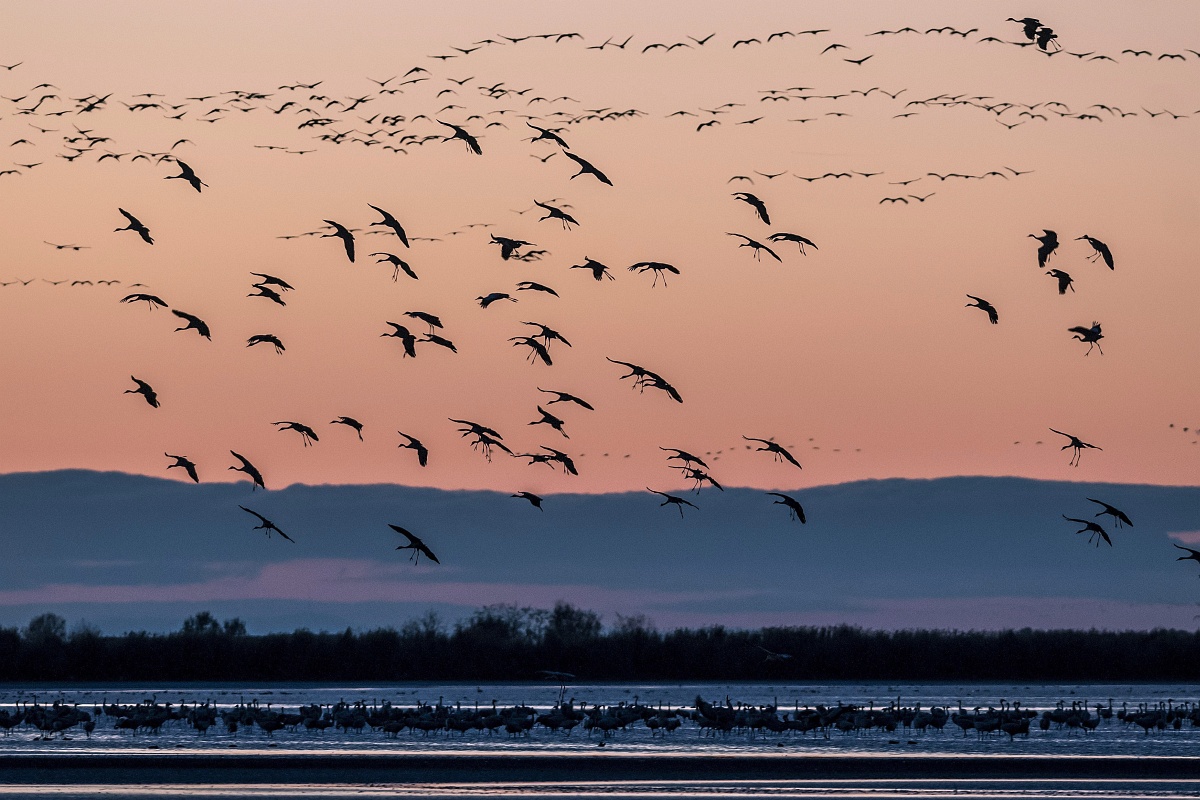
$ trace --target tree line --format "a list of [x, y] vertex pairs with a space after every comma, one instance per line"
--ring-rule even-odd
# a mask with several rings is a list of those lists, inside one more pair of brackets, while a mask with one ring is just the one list
[[536, 681], [544, 670], [571, 674], [571, 681], [785, 680], [790, 681], [1173, 681], [1194, 680], [1200, 673], [1200, 632], [1165, 629], [1148, 631], [1008, 630], [1003, 631], [871, 630], [844, 625], [820, 627], [770, 627], [750, 631], [717, 626], [660, 631], [644, 617], [622, 617], [606, 628], [598, 614], [560, 602], [552, 610], [494, 604], [448, 626], [432, 611], [397, 628], [319, 633], [305, 630], [249, 636], [241, 619], [218, 620], [206, 611], [187, 618], [178, 632], [105, 635], [84, 623], [68, 632], [65, 619], [55, 614], [41, 614], [23, 628], [0, 628], [0, 681], [475, 681]]

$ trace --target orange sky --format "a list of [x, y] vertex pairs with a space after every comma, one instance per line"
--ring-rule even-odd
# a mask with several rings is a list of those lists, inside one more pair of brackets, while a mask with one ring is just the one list
[[[559, 492], [681, 487], [658, 446], [713, 454], [711, 474], [724, 484], [789, 489], [873, 477], [977, 474], [1194, 485], [1197, 377], [1196, 167], [1200, 10], [1187, 3], [1142, 4], [1132, 31], [1126, 3], [853, 3], [798, 8], [792, 3], [613, 4], [583, 8], [554, 3], [462, 3], [433, 9], [394, 3], [208, 3], [195, 7], [125, 2], [11, 8], [0, 41], [0, 80], [0, 102], [0, 166], [42, 162], [0, 179], [6, 257], [0, 280], [35, 279], [0, 289], [0, 472], [80, 467], [164, 475], [164, 451], [192, 457], [204, 480], [230, 480], [231, 448], [261, 467], [269, 484], [367, 482]], [[487, 464], [446, 418], [474, 419], [497, 429], [519, 453], [547, 444], [576, 456], [579, 478], [502, 456]], [[390, 236], [362, 236], [353, 266], [334, 239], [276, 237], [320, 229], [324, 218], [362, 229], [378, 218], [367, 203], [389, 209], [419, 241], [407, 252]], [[380, 334], [407, 309], [438, 313], [459, 354], [420, 344], [416, 360]], [[538, 115], [615, 183], [580, 177], [551, 143], [530, 143], [520, 114]], [[1034, 13], [1057, 31], [1065, 52], [1052, 57], [979, 38], [1022, 39], [1011, 14]], [[573, 342], [552, 347], [554, 366], [529, 365], [507, 339], [526, 333], [521, 320], [545, 322]], [[753, 259], [726, 231], [762, 238], [777, 230], [804, 234], [820, 246], [806, 256], [780, 243], [781, 264]], [[168, 311], [118, 303], [135, 283], [212, 325], [212, 343], [183, 331]], [[1037, 267], [1032, 232], [1056, 229], [1064, 242], [1050, 264], [1074, 275], [1077, 292], [1061, 296]], [[555, 404], [571, 439], [537, 426], [538, 387], [566, 390], [592, 401], [595, 412]], [[481, 158], [454, 141], [383, 151], [402, 136], [446, 133], [421, 114], [463, 124], [481, 138]], [[651, 390], [639, 395], [605, 356], [646, 365], [680, 389], [682, 406]], [[1102, 119], [1033, 119], [977, 106], [1050, 101]], [[285, 309], [249, 297], [252, 271], [275, 274], [296, 286]], [[173, 149], [210, 185], [199, 195], [177, 180], [175, 164], [130, 160], [138, 151], [161, 152]], [[487, 233], [529, 240], [550, 253], [537, 263], [503, 262]], [[473, 298], [532, 279], [558, 291], [480, 309]], [[489, 38], [551, 32], [583, 37], [489, 46], [445, 61], [429, 58]], [[559, 197], [581, 224], [573, 231], [517, 211]], [[742, 448], [742, 434], [789, 444], [803, 471]], [[73, 162], [62, 159], [73, 125], [109, 138]], [[647, 259], [679, 266], [666, 289], [624, 268]], [[1052, 426], [1101, 446], [1073, 469]], [[391, 269], [366, 255], [379, 249], [402, 255], [421, 278], [391, 282]], [[1116, 256], [1116, 271], [1088, 262], [1084, 233], [1108, 242]], [[420, 65], [430, 78], [387, 96], [375, 84]], [[903, 26], [979, 28], [969, 35], [865, 35]], [[1103, 356], [1071, 338], [1067, 327], [1103, 323]], [[428, 469], [398, 447], [397, 429], [420, 437], [431, 450]], [[617, 281], [600, 283], [570, 267], [589, 256], [612, 266]], [[271, 94], [202, 123], [235, 89]], [[150, 226], [155, 245], [121, 232], [120, 206]], [[322, 436], [311, 449], [271, 422], [304, 421]], [[132, 373], [156, 387], [161, 409], [125, 393]], [[729, 194], [750, 190], [769, 205], [771, 227]], [[569, 122], [587, 109], [641, 110], [639, 117]], [[183, 119], [124, 107], [139, 100], [182, 105]], [[927, 173], [1007, 171], [1031, 174], [941, 181]], [[974, 106], [906, 105], [938, 96], [986, 97]], [[365, 443], [328, 421], [344, 413], [365, 423]], [[999, 308], [1000, 324], [965, 306], [969, 292]], [[102, 110], [78, 115], [76, 98], [113, 93]], [[278, 334], [287, 353], [244, 344], [260, 332]], [[852, 170], [882, 175], [806, 182], [795, 177]], [[49, 285], [44, 281], [118, 279], [112, 287]], [[499, 84], [528, 94], [489, 98], [479, 87]], [[881, 198], [933, 193], [925, 203], [880, 204]], [[764, 92], [799, 86], [788, 102], [763, 102]], [[648, 43], [680, 41], [693, 47], [641, 53]], [[818, 28], [831, 32], [766, 40], [770, 33]], [[325, 103], [370, 95], [354, 112]], [[337, 120], [326, 127], [296, 128], [316, 114]], [[585, 48], [634, 36], [625, 50]], [[313, 137], [350, 130], [340, 146]], [[900, 96], [846, 94], [879, 86]], [[55, 250], [43, 241], [84, 245], [88, 250]], [[323, 81], [311, 92], [276, 87]], [[1116, 64], [1067, 53], [1111, 54]], [[315, 150], [300, 156], [255, 145]], [[48, 92], [37, 114], [18, 113]], [[1137, 113], [1122, 119], [1092, 103]]]

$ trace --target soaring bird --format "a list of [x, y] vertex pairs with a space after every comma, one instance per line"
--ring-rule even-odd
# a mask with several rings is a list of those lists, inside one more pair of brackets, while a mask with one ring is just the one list
[[768, 246], [749, 237], [742, 234], [727, 232], [727, 235], [742, 239], [743, 243], [738, 246], [739, 248], [746, 247], [752, 248], [752, 254], [756, 260], [761, 260], [761, 253], [765, 252], [777, 261], [781, 263], [781, 258]]
[[334, 232], [319, 235], [322, 238], [336, 237], [341, 239], [344, 245], [347, 256], [352, 264], [355, 260], [355, 248], [354, 235], [349, 229], [337, 222], [327, 219], [323, 221], [334, 228]]
[[485, 309], [495, 302], [502, 300], [508, 300], [514, 302], [518, 301], [507, 293], [499, 292], [493, 292], [486, 295], [475, 298], [479, 303], [480, 307]]
[[579, 474], [572, 458], [565, 453], [556, 449], [544, 445], [539, 447], [550, 455], [549, 461], [558, 463], [562, 465], [566, 473], [577, 477]]
[[668, 448], [659, 446], [659, 450], [673, 454], [667, 457], [668, 461], [675, 460], [679, 460], [683, 462], [684, 466], [689, 466], [694, 463], [704, 468], [708, 468], [708, 464], [699, 457], [692, 454], [687, 451], [675, 448]]
[[436, 564], [440, 564], [440, 561], [422, 540], [404, 528], [389, 523], [388, 527], [399, 533], [405, 537], [409, 543], [406, 545], [397, 546], [396, 550], [409, 549], [414, 551], [411, 560], [416, 564], [419, 560], [420, 555], [424, 555], [430, 560]]
[[997, 311], [991, 303], [981, 298], [968, 294], [967, 297], [976, 302], [966, 304], [966, 307], [976, 307], [986, 312], [991, 324], [998, 324], [998, 316]]
[[146, 243], [153, 245], [154, 241], [151, 237], [149, 229], [139, 220], [131, 214], [123, 209], [118, 208], [118, 211], [127, 219], [129, 224], [122, 228], [115, 229], [114, 232], [129, 230], [136, 231]]
[[1089, 544], [1095, 539], [1095, 544], [1098, 548], [1101, 539], [1096, 539], [1097, 535], [1111, 546], [1113, 545], [1110, 537], [1106, 531], [1099, 525], [1092, 521], [1074, 518], [1070, 518], [1063, 515], [1064, 520], [1079, 523], [1085, 526], [1075, 533], [1089, 532]]
[[575, 162], [579, 167], [579, 172], [571, 176], [571, 179], [587, 174], [592, 175], [605, 184], [612, 186], [612, 181], [602, 172], [586, 160], [568, 151], [564, 150], [563, 155]]
[[533, 337], [525, 336], [511, 337], [509, 341], [513, 342], [513, 346], [525, 346], [530, 349], [529, 356], [530, 363], [535, 363], [537, 359], [541, 359], [543, 363], [550, 367], [553, 363], [547, 347]]
[[1075, 334], [1072, 338], [1076, 339], [1089, 344], [1088, 351], [1085, 352], [1085, 356], [1089, 354], [1094, 346], [1103, 356], [1103, 352], [1099, 345], [1099, 341], [1103, 336], [1100, 323], [1094, 321], [1091, 327], [1077, 326], [1068, 329], [1068, 332]]
[[571, 225], [579, 226], [579, 222], [575, 218], [561, 208], [549, 204], [534, 200], [534, 205], [541, 208], [547, 212], [544, 216], [540, 217], [538, 221], [543, 221], [549, 219], [556, 219], [560, 221], [564, 230], [570, 230]]
[[430, 333], [434, 333], [434, 329], [440, 329], [445, 327], [438, 316], [429, 313], [420, 311], [403, 312], [405, 316], [425, 322], [430, 327]]
[[811, 246], [814, 250], [819, 249], [810, 239], [798, 234], [783, 232], [773, 234], [768, 237], [768, 241], [775, 242], [793, 242], [798, 245], [802, 255], [805, 255], [805, 246]]
[[1091, 502], [1095, 503], [1103, 507], [1102, 511], [1095, 515], [1097, 517], [1105, 515], [1112, 516], [1116, 523], [1116, 527], [1120, 528], [1126, 525], [1132, 527], [1133, 524], [1127, 515], [1119, 509], [1103, 501], [1090, 498], [1086, 498]]
[[268, 285], [269, 286], [277, 286], [282, 291], [287, 292], [295, 288], [284, 280], [269, 274], [252, 272], [250, 274], [261, 279], [254, 286]]
[[566, 402], [574, 403], [588, 410], [595, 410], [594, 406], [574, 395], [564, 392], [552, 390], [547, 390], [536, 387], [539, 392], [555, 395], [554, 399], [548, 401], [547, 404]]
[[416, 452], [419, 464], [422, 468], [427, 466], [429, 452], [425, 445], [419, 440], [401, 431], [397, 431], [398, 435], [406, 439], [406, 443], [399, 444], [398, 448], [412, 449]]
[[526, 500], [531, 503], [531, 505], [541, 511], [545, 511], [542, 507], [543, 498], [537, 495], [527, 491], [522, 491], [518, 493], [510, 495], [511, 497]]
[[1038, 261], [1039, 267], [1044, 269], [1049, 258], [1059, 246], [1059, 240], [1056, 232], [1048, 229], [1043, 229], [1043, 235], [1029, 234], [1028, 236], [1039, 241], [1040, 245], [1037, 252]]
[[247, 347], [249, 347], [265, 343], [273, 345], [277, 354], [282, 354], [286, 349], [280, 339], [276, 336], [272, 334], [257, 334], [248, 338], [247, 343]]
[[543, 284], [532, 281], [519, 281], [516, 285], [516, 290], [521, 291], [536, 291], [546, 293], [556, 297], [560, 297], [554, 289]]
[[122, 298], [119, 302], [123, 303], [146, 302], [151, 311], [156, 307], [168, 307], [166, 303], [158, 296], [144, 293], [133, 293]]
[[628, 267], [628, 271], [642, 273], [649, 271], [654, 272], [654, 279], [652, 283], [652, 287], [656, 286], [658, 278], [662, 277], [665, 288], [667, 285], [666, 273], [676, 274], [677, 275], [681, 274], [679, 269], [673, 265], [661, 262], [649, 261], [645, 261], [636, 263]]
[[137, 384], [137, 388], [126, 390], [122, 393], [130, 393], [142, 395], [146, 401], [151, 407], [156, 408], [160, 407], [157, 395], [153, 388], [147, 383], [131, 375], [131, 379]]
[[1085, 240], [1093, 248], [1094, 252], [1089, 258], [1093, 261], [1097, 259], [1103, 259], [1104, 263], [1112, 270], [1115, 270], [1114, 261], [1111, 251], [1107, 244], [1086, 234], [1076, 239], [1078, 240]]
[[168, 465], [167, 469], [178, 467], [184, 469], [187, 474], [194, 482], [198, 483], [199, 481], [195, 463], [184, 456], [164, 453], [165, 456], [175, 460], [175, 463]]
[[436, 120], [440, 124], [453, 130], [453, 135], [445, 137], [443, 137], [443, 141], [451, 141], [457, 139], [463, 141], [469, 151], [476, 155], [482, 155], [482, 151], [477, 139], [460, 126]]
[[546, 424], [558, 432], [565, 438], [570, 438], [564, 429], [565, 421], [557, 417], [538, 405], [536, 410], [541, 414], [541, 418], [527, 424], [532, 425]]
[[1072, 277], [1064, 271], [1056, 269], [1052, 269], [1045, 273], [1056, 279], [1058, 288], [1058, 293], [1063, 296], [1068, 288], [1074, 293], [1073, 281]]
[[1089, 443], [1084, 442], [1076, 436], [1053, 429], [1048, 429], [1055, 433], [1067, 437], [1070, 441], [1059, 450], [1061, 451], [1072, 447], [1073, 451], [1072, 460], [1068, 463], [1073, 466], [1078, 466], [1082, 449], [1093, 449], [1102, 450], [1102, 448]]
[[606, 277], [611, 281], [615, 279], [606, 265], [585, 256], [585, 260], [583, 264], [570, 266], [570, 269], [587, 269], [591, 271], [593, 276], [596, 281], [600, 281]]
[[415, 346], [416, 338], [409, 330], [406, 326], [391, 322], [384, 322], [393, 328], [392, 332], [380, 334], [381, 337], [392, 337], [400, 339], [403, 345], [404, 351], [403, 357], [416, 357]]
[[559, 341], [568, 347], [572, 347], [571, 343], [560, 333], [553, 329], [541, 323], [534, 322], [522, 321], [522, 324], [538, 328], [539, 332], [533, 337], [543, 339], [548, 348], [551, 341]]
[[208, 186], [200, 180], [192, 168], [185, 162], [177, 158], [173, 159], [181, 171], [180, 175], [168, 176], [164, 179], [182, 179], [186, 181], [199, 193], [202, 186]]
[[1186, 551], [1188, 555], [1177, 557], [1177, 560], [1194, 560], [1200, 563], [1200, 550], [1184, 547], [1173, 543], [1173, 546], [1179, 549]]
[[491, 233], [491, 243], [501, 246], [501, 256], [503, 260], [508, 260], [515, 257], [517, 250], [525, 246], [532, 246], [532, 243], [521, 240], [497, 236]]
[[376, 252], [369, 255], [378, 257], [376, 263], [388, 263], [392, 265], [394, 269], [393, 276], [393, 282], [397, 281], [399, 273], [402, 270], [410, 277], [415, 280], [419, 278], [407, 262], [393, 254], [384, 252]]
[[764, 202], [754, 194], [745, 192], [732, 193], [733, 197], [750, 205], [754, 210], [759, 218], [766, 224], [770, 225], [770, 219], [768, 211]]
[[189, 329], [195, 329], [199, 335], [211, 341], [210, 328], [203, 320], [196, 316], [176, 309], [172, 309], [171, 313], [187, 323], [183, 326], [175, 329], [175, 331], [183, 331]]
[[1042, 27], [1041, 21], [1035, 18], [1026, 17], [1021, 19], [1009, 18], [1005, 20], [1015, 22], [1023, 26], [1023, 32], [1027, 39], [1031, 42], [1036, 39], [1038, 29]]
[[458, 353], [456, 346], [451, 340], [435, 334], [431, 333], [417, 341], [431, 343], [445, 348], [454, 353]]
[[270, 520], [264, 516], [246, 507], [239, 504], [239, 508], [248, 513], [256, 517], [260, 520], [260, 524], [254, 527], [254, 529], [262, 529], [269, 538], [272, 531], [279, 534], [283, 538], [295, 544], [295, 541], [280, 529]]
[[383, 220], [370, 223], [370, 226], [383, 226], [393, 231], [407, 249], [410, 246], [408, 238], [404, 229], [395, 217], [391, 214], [383, 209], [368, 203], [368, 206], [383, 216]]
[[526, 125], [539, 134], [528, 141], [534, 142], [542, 140], [547, 140], [557, 144], [564, 149], [569, 149], [569, 145], [558, 135], [558, 131], [539, 127], [527, 121]]
[[240, 471], [246, 474], [252, 481], [252, 491], [260, 487], [266, 489], [263, 478], [259, 470], [243, 456], [231, 450], [231, 455], [239, 461], [242, 466], [232, 466], [228, 467], [229, 470]]
[[353, 429], [356, 433], [360, 441], [363, 441], [362, 432], [364, 425], [356, 419], [346, 416], [340, 416], [336, 419], [331, 421], [330, 424], [340, 424], [345, 425]]
[[798, 468], [802, 468], [798, 461], [781, 445], [770, 440], [751, 437], [747, 437], [743, 435], [742, 438], [748, 441], [760, 443], [765, 446], [756, 448], [756, 451], [764, 451], [773, 453], [775, 461], [787, 461]]
[[683, 518], [683, 506], [686, 505], [698, 510], [698, 506], [681, 497], [680, 497], [646, 487], [648, 491], [666, 499], [659, 506], [674, 505], [680, 513], [681, 518]]
[[279, 293], [264, 284], [254, 284], [253, 286], [257, 291], [257, 293], [247, 295], [247, 297], [264, 297], [281, 306], [286, 306], [286, 301], [284, 301]]
[[302, 423], [293, 421], [277, 421], [272, 423], [279, 426], [278, 431], [291, 430], [295, 431], [301, 435], [304, 446], [310, 446], [312, 442], [317, 442], [319, 439], [315, 431], [310, 427]]
[[772, 504], [783, 504], [789, 511], [789, 519], [797, 520], [802, 524], [806, 524], [806, 519], [804, 509], [798, 501], [788, 495], [772, 492], [767, 492], [768, 495], [780, 498]]

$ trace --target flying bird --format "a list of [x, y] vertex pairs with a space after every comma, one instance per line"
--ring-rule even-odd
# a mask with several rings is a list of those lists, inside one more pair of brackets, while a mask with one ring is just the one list
[[1095, 515], [1097, 517], [1105, 515], [1112, 516], [1116, 523], [1116, 527], [1120, 528], [1126, 525], [1132, 527], [1133, 523], [1125, 513], [1119, 509], [1103, 501], [1090, 498], [1086, 498], [1091, 502], [1095, 503], [1103, 507], [1102, 511]]
[[806, 524], [806, 519], [804, 509], [798, 501], [788, 495], [772, 492], [765, 493], [778, 498], [773, 504], [783, 504], [789, 511], [789, 519], [797, 520], [802, 524]]
[[1074, 293], [1073, 281], [1072, 277], [1063, 270], [1053, 269], [1044, 273], [1056, 279], [1058, 288], [1058, 294], [1063, 295], [1069, 287], [1069, 289]]
[[277, 354], [282, 354], [286, 349], [280, 339], [276, 336], [272, 334], [257, 334], [248, 338], [246, 347], [249, 347], [261, 344], [269, 344], [273, 345]]
[[591, 271], [594, 279], [600, 282], [604, 277], [611, 281], [615, 279], [607, 266], [586, 256], [583, 264], [570, 266], [570, 269], [586, 269]]
[[1068, 463], [1073, 466], [1078, 466], [1082, 449], [1092, 449], [1103, 450], [1100, 447], [1084, 442], [1077, 437], [1054, 429], [1048, 429], [1057, 434], [1067, 437], [1070, 441], [1059, 450], [1065, 450], [1069, 448], [1073, 449], [1072, 460]]
[[199, 193], [202, 187], [208, 185], [200, 180], [192, 168], [186, 162], [174, 157], [174, 161], [181, 171], [180, 175], [168, 176], [164, 179], [182, 179], [186, 181]]
[[564, 392], [552, 390], [547, 390], [536, 387], [539, 392], [555, 395], [554, 399], [548, 401], [547, 404], [551, 404], [565, 402], [570, 402], [588, 410], [595, 410], [594, 406], [587, 402], [571, 394]]
[[683, 506], [685, 505], [693, 508], [699, 510], [697, 506], [684, 498], [673, 495], [646, 487], [648, 491], [666, 499], [659, 506], [674, 505], [680, 513], [681, 518], [683, 518]]
[[369, 226], [383, 226], [393, 231], [407, 249], [410, 245], [409, 240], [404, 229], [395, 217], [391, 214], [383, 209], [368, 203], [368, 206], [380, 214], [384, 218], [380, 221], [371, 222]]
[[398, 435], [406, 439], [407, 443], [401, 443], [396, 447], [410, 449], [415, 451], [417, 455], [419, 465], [422, 467], [427, 467], [429, 451], [421, 441], [401, 431], [397, 431]]
[[756, 451], [764, 451], [773, 453], [775, 461], [786, 461], [797, 467], [802, 469], [802, 467], [790, 452], [781, 445], [770, 440], [751, 437], [747, 437], [743, 435], [742, 438], [748, 441], [760, 443], [763, 447], [756, 448]]
[[296, 542], [280, 529], [270, 520], [264, 516], [246, 507], [239, 504], [239, 508], [248, 513], [256, 517], [260, 520], [260, 524], [254, 527], [254, 529], [262, 529], [269, 538], [272, 532], [278, 533], [282, 538], [294, 543]]
[[759, 218], [766, 224], [770, 225], [770, 219], [768, 211], [764, 202], [754, 194], [745, 192], [737, 192], [732, 194], [732, 197], [748, 204], [753, 208]]
[[119, 207], [118, 210], [128, 221], [128, 225], [122, 228], [115, 229], [114, 232], [130, 230], [136, 232], [147, 243], [153, 245], [154, 243], [149, 230], [143, 223], [130, 213]]
[[528, 246], [532, 246], [532, 243], [526, 241], [502, 237], [491, 234], [491, 243], [501, 246], [501, 256], [503, 260], [508, 260], [514, 257], [516, 253], [521, 247]]
[[676, 274], [677, 275], [681, 274], [679, 269], [673, 265], [661, 262], [646, 261], [636, 263], [628, 267], [628, 271], [642, 273], [649, 271], [654, 272], [654, 279], [652, 283], [652, 288], [657, 285], [657, 280], [662, 277], [665, 287], [667, 286], [666, 273]]
[[1042, 237], [1035, 234], [1029, 234], [1028, 236], [1039, 241], [1040, 245], [1037, 252], [1038, 261], [1039, 267], [1044, 269], [1049, 258], [1059, 246], [1059, 241], [1057, 233], [1055, 231], [1044, 229]]
[[314, 442], [318, 442], [319, 438], [314, 430], [305, 424], [293, 421], [278, 421], [271, 423], [279, 426], [278, 431], [291, 430], [295, 431], [301, 435], [304, 446], [309, 446]]
[[966, 307], [976, 307], [986, 312], [989, 320], [993, 325], [998, 323], [998, 313], [994, 306], [989, 302], [981, 298], [967, 294], [968, 297], [976, 302], [966, 304]]
[[240, 462], [241, 466], [232, 466], [228, 467], [229, 470], [240, 471], [246, 474], [252, 481], [252, 491], [259, 487], [266, 489], [263, 478], [259, 470], [243, 456], [231, 450], [231, 454]]
[[331, 421], [330, 424], [340, 424], [345, 425], [353, 429], [356, 433], [360, 441], [363, 441], [362, 432], [364, 425], [360, 422], [352, 417], [344, 416], [340, 416], [336, 419]]
[[166, 303], [158, 296], [144, 293], [133, 293], [122, 298], [119, 302], [124, 303], [147, 302], [149, 310], [153, 310], [156, 307], [168, 307]]
[[1089, 544], [1095, 539], [1095, 544], [1098, 548], [1101, 539], [1096, 538], [1097, 535], [1112, 547], [1112, 542], [1110, 536], [1101, 526], [1094, 522], [1087, 520], [1066, 517], [1062, 515], [1065, 520], [1085, 525], [1075, 533], [1089, 532]]
[[421, 555], [425, 555], [430, 560], [436, 564], [440, 564], [440, 561], [422, 540], [404, 528], [389, 523], [387, 526], [405, 537], [409, 543], [406, 545], [397, 546], [396, 550], [409, 549], [414, 551], [411, 557], [414, 564], [418, 562]]
[[752, 248], [752, 254], [756, 260], [761, 260], [761, 253], [765, 252], [777, 261], [781, 263], [782, 259], [768, 246], [749, 237], [742, 234], [727, 232], [727, 235], [742, 239], [742, 243], [738, 245], [739, 248], [746, 247]]
[[1078, 240], [1085, 240], [1093, 248], [1094, 252], [1089, 258], [1093, 261], [1097, 259], [1103, 259], [1104, 263], [1112, 270], [1115, 270], [1114, 261], [1111, 251], [1107, 244], [1086, 234], [1076, 239]]
[[802, 255], [805, 255], [805, 247], [809, 246], [816, 250], [817, 246], [809, 239], [798, 234], [785, 232], [781, 232], [773, 234], [768, 237], [768, 241], [775, 242], [793, 242], [797, 244]]
[[168, 465], [167, 469], [176, 468], [182, 468], [195, 483], [199, 482], [198, 474], [195, 463], [184, 456], [164, 453], [165, 456], [175, 460], [175, 463]]
[[1191, 548], [1183, 547], [1177, 544], [1172, 543], [1174, 547], [1186, 551], [1188, 555], [1177, 557], [1176, 561], [1183, 560], [1195, 560], [1200, 565], [1200, 550], [1196, 550]]
[[568, 151], [563, 150], [563, 155], [575, 162], [579, 167], [579, 172], [571, 176], [571, 179], [587, 174], [592, 175], [605, 184], [612, 186], [612, 181], [602, 172], [586, 160]]
[[436, 120], [440, 124], [453, 130], [454, 132], [452, 136], [443, 137], [443, 141], [451, 141], [457, 139], [463, 141], [469, 151], [476, 155], [482, 155], [482, 151], [477, 139], [460, 126]]
[[344, 226], [334, 221], [327, 219], [323, 221], [335, 229], [332, 233], [321, 234], [320, 237], [325, 238], [336, 237], [342, 240], [348, 259], [352, 264], [355, 260], [355, 245], [354, 236], [352, 232]]
[[126, 390], [122, 393], [140, 394], [151, 407], [156, 408], [161, 407], [157, 395], [157, 394], [149, 384], [131, 375], [131, 379], [137, 384], [137, 388]]
[[1089, 349], [1085, 352], [1085, 356], [1089, 354], [1094, 346], [1103, 356], [1103, 352], [1099, 345], [1099, 341], [1103, 336], [1100, 323], [1094, 321], [1091, 327], [1077, 326], [1068, 329], [1068, 332], [1075, 334], [1072, 338], [1076, 339], [1089, 344]]
[[392, 332], [380, 334], [381, 337], [392, 337], [400, 339], [402, 343], [404, 351], [403, 357], [416, 357], [415, 346], [417, 339], [409, 330], [406, 326], [391, 322], [384, 322], [393, 328]]
[[545, 511], [542, 507], [543, 498], [528, 491], [522, 491], [518, 493], [510, 495], [511, 497], [526, 500], [534, 507], [541, 511]]
[[203, 320], [196, 316], [176, 309], [172, 309], [171, 313], [187, 323], [183, 326], [175, 329], [176, 332], [191, 329], [196, 330], [199, 335], [211, 341], [210, 328]]
[[378, 257], [375, 263], [389, 263], [394, 267], [393, 278], [394, 282], [398, 280], [398, 275], [402, 269], [407, 275], [413, 279], [418, 279], [418, 277], [407, 262], [393, 254], [384, 252], [376, 252], [369, 255]]

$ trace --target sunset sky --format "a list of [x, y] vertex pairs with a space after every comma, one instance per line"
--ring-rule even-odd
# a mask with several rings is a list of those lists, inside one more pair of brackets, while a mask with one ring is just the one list
[[[0, 191], [6, 254], [0, 286], [0, 471], [95, 468], [164, 476], [168, 452], [189, 455], [206, 481], [233, 481], [231, 448], [260, 466], [269, 485], [365, 482], [551, 493], [683, 488], [658, 446], [712, 455], [711, 474], [726, 485], [794, 489], [865, 478], [976, 475], [1183, 485], [1196, 483], [1197, 370], [1197, 132], [1200, 11], [1188, 3], [1121, 4], [1044, 2], [1022, 10], [1009, 3], [729, 3], [565, 5], [558, 3], [203, 3], [120, 2], [10, 8], [0, 54], [0, 116]], [[475, 420], [498, 430], [518, 453], [549, 445], [575, 456], [581, 476], [474, 452], [447, 417]], [[323, 230], [326, 218], [363, 231], [378, 217], [368, 203], [390, 210], [417, 240], [408, 251], [391, 235], [358, 236], [358, 263], [349, 264], [337, 239], [278, 237]], [[381, 333], [411, 309], [437, 313], [460, 353], [420, 343], [414, 360]], [[555, 365], [529, 364], [508, 339], [531, 332], [521, 321], [545, 322], [573, 343], [550, 347]], [[1047, 227], [1063, 240], [1049, 264], [1072, 274], [1076, 289], [1062, 297], [1037, 265], [1033, 238]], [[559, 134], [615, 184], [581, 176], [551, 142], [531, 142], [525, 116]], [[762, 240], [780, 230], [806, 235], [820, 250], [773, 244], [783, 261], [755, 260], [727, 231]], [[682, 393], [682, 406], [650, 388], [640, 395], [605, 356], [658, 371]], [[1005, 17], [1029, 13], [1057, 31], [1063, 51], [1047, 58]], [[147, 291], [212, 326], [209, 343], [165, 310], [117, 302], [130, 291]], [[276, 275], [295, 286], [284, 307], [251, 297], [252, 271]], [[488, 234], [528, 240], [549, 253], [536, 262], [502, 261]], [[480, 139], [482, 157], [455, 141], [385, 146], [450, 132], [432, 119], [461, 124]], [[803, 471], [746, 449], [742, 435], [774, 439], [792, 449]], [[139, 152], [175, 154], [209, 185], [196, 194], [169, 161], [131, 160]], [[526, 212], [536, 199], [570, 206], [577, 230]], [[1073, 469], [1051, 426], [1098, 445]], [[665, 288], [625, 269], [640, 260], [678, 266]], [[1103, 356], [1073, 339], [1067, 328], [1103, 323]], [[403, 256], [421, 278], [393, 280], [375, 250]], [[546, 406], [536, 387], [572, 392], [597, 407]], [[1084, 233], [1110, 244], [1117, 269], [1088, 261]], [[161, 409], [125, 393], [132, 374], [154, 385]], [[773, 224], [765, 226], [732, 192], [752, 191], [767, 204]], [[535, 421], [539, 402], [566, 420], [567, 439]], [[275, 420], [301, 420], [321, 436], [311, 449]], [[587, 256], [611, 266], [613, 283], [570, 268]], [[422, 470], [395, 431], [416, 435], [431, 451]], [[119, 206], [151, 228], [153, 247], [126, 231]], [[880, 30], [948, 26], [967, 33], [867, 35]], [[251, 334], [278, 334], [287, 352], [245, 345]], [[329, 421], [342, 414], [363, 421], [365, 442]], [[999, 325], [966, 304], [970, 293], [996, 305]], [[513, 290], [518, 279], [550, 285], [561, 297]], [[480, 309], [474, 298], [497, 290], [519, 298]], [[806, 181], [797, 177], [847, 172], [882, 174]], [[77, 113], [90, 96], [109, 98], [96, 111]], [[105, 141], [64, 141], [80, 128]], [[578, 38], [503, 39], [578, 32]], [[994, 173], [980, 180], [928, 175]], [[691, 46], [641, 52], [655, 42]], [[70, 287], [72, 279], [121, 283]], [[314, 90], [277, 87], [321, 81]]]

